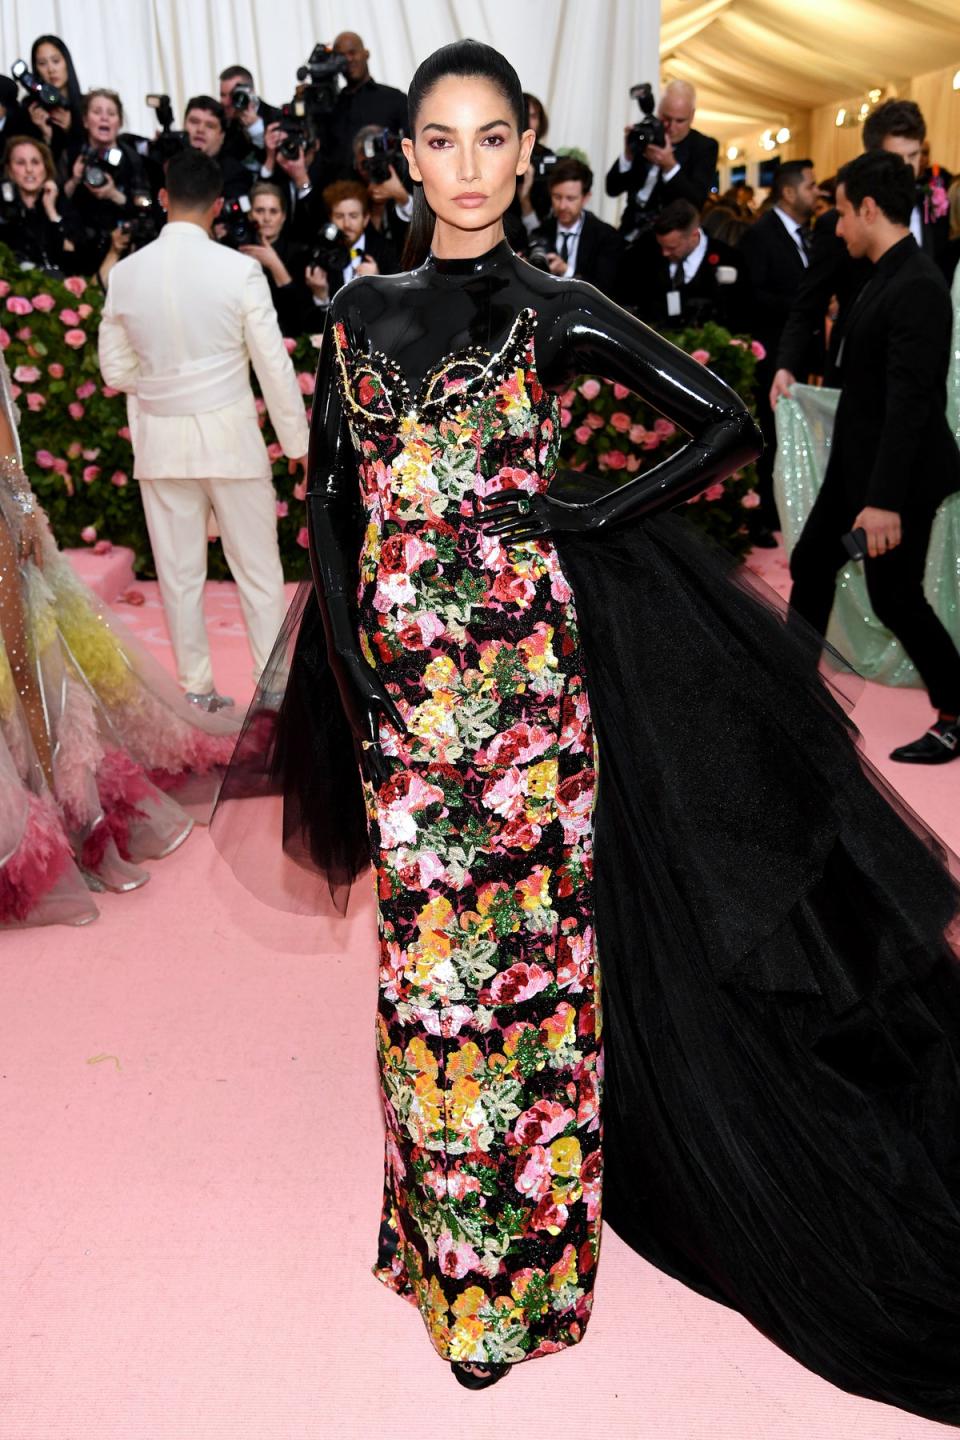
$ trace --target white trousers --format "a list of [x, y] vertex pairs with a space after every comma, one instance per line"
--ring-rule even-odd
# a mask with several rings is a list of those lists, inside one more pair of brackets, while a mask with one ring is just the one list
[[187, 691], [204, 693], [215, 687], [203, 614], [203, 592], [207, 574], [208, 521], [211, 509], [215, 513], [226, 560], [236, 582], [254, 662], [254, 681], [259, 679], [285, 616], [284, 583], [277, 536], [276, 495], [270, 478], [251, 479], [149, 479], [139, 484], [180, 685]]

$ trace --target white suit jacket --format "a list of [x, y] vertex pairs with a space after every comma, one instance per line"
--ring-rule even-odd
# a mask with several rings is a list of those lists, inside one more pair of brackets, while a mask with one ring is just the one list
[[100, 366], [106, 385], [126, 392], [137, 479], [188, 478], [257, 478], [271, 475], [271, 466], [259, 427], [248, 367], [252, 361], [279, 443], [290, 459], [306, 454], [309, 436], [302, 395], [283, 341], [265, 276], [258, 262], [213, 241], [200, 226], [185, 222], [170, 222], [153, 242], [118, 263], [111, 272], [99, 335]]

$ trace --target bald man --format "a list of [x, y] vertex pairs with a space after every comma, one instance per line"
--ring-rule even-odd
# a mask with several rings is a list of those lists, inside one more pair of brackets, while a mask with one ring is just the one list
[[[686, 81], [673, 80], [662, 91], [657, 113], [665, 131], [664, 146], [651, 145], [635, 155], [627, 146], [611, 167], [606, 177], [606, 193], [612, 198], [626, 192], [628, 197], [620, 222], [621, 232], [628, 243], [650, 227], [658, 214], [666, 205], [678, 199], [689, 200], [699, 211], [715, 181], [719, 142], [692, 128], [696, 105], [696, 91]], [[625, 142], [630, 133], [632, 126], [625, 129]]]
[[337, 35], [332, 48], [346, 60], [345, 85], [339, 93], [330, 116], [319, 159], [322, 174], [316, 178], [325, 183], [338, 179], [359, 178], [354, 170], [353, 141], [358, 131], [364, 126], [375, 125], [396, 133], [405, 132], [407, 121], [406, 97], [404, 93], [374, 80], [369, 71], [369, 52], [359, 34], [344, 31]]

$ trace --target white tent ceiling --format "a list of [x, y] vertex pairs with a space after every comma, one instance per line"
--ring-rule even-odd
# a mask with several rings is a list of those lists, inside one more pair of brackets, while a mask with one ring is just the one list
[[909, 78], [960, 61], [960, 0], [805, 0], [800, 4], [787, 4], [782, 0], [662, 0], [661, 67], [665, 77], [686, 79], [697, 86], [699, 125], [726, 140], [778, 121], [782, 123], [802, 111], [865, 93], [873, 87], [902, 89]]

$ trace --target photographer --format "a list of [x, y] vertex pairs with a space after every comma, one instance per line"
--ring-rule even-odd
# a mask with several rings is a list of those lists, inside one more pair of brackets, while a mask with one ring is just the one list
[[255, 93], [253, 76], [245, 66], [233, 65], [222, 71], [219, 77], [219, 96], [226, 120], [225, 151], [256, 175], [265, 155], [265, 133], [267, 126], [280, 118], [280, 110], [264, 101]]
[[399, 136], [383, 130], [381, 126], [371, 125], [362, 128], [354, 138], [354, 169], [368, 189], [370, 205], [370, 224], [390, 243], [397, 255], [401, 255], [412, 216], [412, 197], [400, 176], [408, 174], [399, 146]]
[[62, 189], [72, 218], [76, 223], [78, 258], [83, 273], [94, 274], [105, 256], [110, 242], [109, 238], [120, 220], [134, 216], [134, 199], [148, 197], [149, 189], [142, 161], [134, 148], [118, 138], [124, 115], [119, 95], [108, 89], [95, 89], [83, 96], [82, 119], [86, 140], [73, 160], [70, 174]]
[[[606, 194], [614, 197], [626, 192], [628, 197], [620, 223], [621, 232], [627, 241], [635, 239], [642, 229], [647, 228], [666, 204], [678, 199], [686, 199], [700, 211], [714, 182], [718, 153], [718, 142], [692, 128], [696, 102], [696, 91], [684, 81], [670, 81], [661, 96], [656, 119], [646, 113], [646, 104], [653, 105], [649, 85], [635, 88], [646, 93], [637, 96], [646, 117], [639, 125], [625, 128], [625, 152], [613, 163], [606, 177]], [[649, 143], [641, 148], [639, 141], [662, 131], [662, 143]]]
[[330, 213], [332, 225], [340, 234], [334, 234], [315, 247], [305, 277], [316, 307], [325, 307], [336, 293], [355, 276], [397, 272], [401, 266], [392, 245], [370, 223], [370, 200], [368, 191], [360, 182], [347, 180], [335, 182], [324, 190], [323, 199]]
[[38, 37], [32, 44], [30, 66], [39, 80], [59, 91], [63, 101], [62, 105], [49, 108], [35, 99], [27, 103], [27, 110], [31, 121], [37, 132], [50, 149], [58, 168], [72, 144], [78, 143], [82, 130], [82, 91], [69, 50], [60, 37], [47, 34]]
[[314, 184], [321, 184], [340, 179], [355, 178], [353, 139], [360, 129], [371, 124], [395, 134], [405, 133], [407, 123], [407, 100], [403, 92], [373, 80], [368, 67], [369, 53], [360, 37], [352, 32], [343, 32], [334, 39], [333, 51], [345, 61], [345, 86], [338, 92], [326, 124], [319, 157], [314, 168]]
[[551, 212], [549, 181], [550, 168], [556, 163], [555, 152], [544, 144], [548, 128], [548, 117], [542, 102], [534, 95], [524, 92], [524, 99], [527, 109], [528, 127], [534, 130], [537, 138], [531, 154], [529, 167], [523, 177], [518, 178], [517, 197], [524, 226], [529, 234], [545, 221]]
[[11, 249], [18, 260], [51, 271], [62, 271], [73, 247], [65, 232], [65, 223], [59, 208], [59, 194], [52, 155], [45, 142], [29, 137], [13, 135], [7, 142], [3, 158], [4, 184], [3, 206], [0, 212], [0, 241]]
[[308, 147], [299, 127], [287, 131], [282, 118], [267, 126], [265, 132], [265, 154], [259, 173], [261, 181], [269, 182], [284, 192], [289, 229], [306, 243], [326, 217], [310, 177], [309, 164], [315, 152], [315, 146]]
[[253, 182], [252, 174], [232, 155], [225, 151], [227, 127], [226, 115], [223, 106], [211, 96], [202, 95], [191, 98], [187, 104], [184, 120], [184, 128], [187, 144], [216, 160], [223, 176], [223, 196], [227, 199], [249, 193]]
[[302, 278], [306, 260], [306, 252], [285, 234], [287, 215], [286, 200], [282, 191], [268, 182], [257, 182], [250, 193], [251, 208], [248, 216], [256, 235], [255, 242], [238, 246], [240, 253], [255, 259], [261, 266], [266, 277], [282, 333], [293, 338], [307, 332], [311, 315], [310, 294]]

